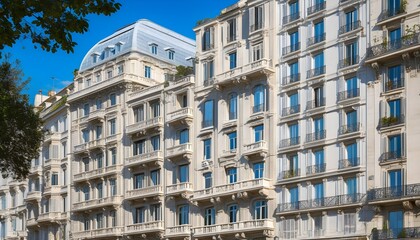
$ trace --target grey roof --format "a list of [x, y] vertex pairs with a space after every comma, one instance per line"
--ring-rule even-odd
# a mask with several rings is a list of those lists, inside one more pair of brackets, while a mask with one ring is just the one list
[[[100, 41], [89, 50], [82, 61], [78, 72], [83, 72], [126, 53], [134, 51], [142, 53], [176, 65], [180, 65], [191, 66], [191, 62], [186, 59], [195, 55], [195, 41], [179, 34], [173, 31], [163, 27], [146, 19], [141, 19], [136, 22], [120, 29], [111, 35]], [[157, 44], [158, 50], [156, 55], [151, 53], [151, 45]], [[173, 61], [168, 58], [168, 51], [171, 50], [175, 52], [175, 57]], [[96, 63], [94, 58], [96, 55]]]

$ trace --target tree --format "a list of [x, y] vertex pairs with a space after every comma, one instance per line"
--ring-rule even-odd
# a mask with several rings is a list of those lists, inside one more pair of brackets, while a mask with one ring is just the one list
[[30, 38], [35, 47], [40, 46], [43, 50], [55, 52], [60, 48], [68, 53], [73, 51], [77, 43], [73, 41], [72, 34], [77, 33], [85, 33], [88, 29], [89, 25], [86, 16], [90, 14], [99, 14], [109, 15], [119, 10], [121, 4], [111, 0], [14, 0], [0, 0], [0, 52], [7, 46], [12, 47], [19, 38]]
[[180, 65], [176, 67], [176, 71], [177, 71], [175, 75], [177, 77], [183, 77], [187, 76], [191, 74], [193, 74], [193, 68], [189, 66], [186, 66]]
[[30, 167], [31, 160], [38, 157], [40, 145], [43, 138], [42, 123], [40, 118], [34, 111], [29, 102], [28, 96], [21, 94], [22, 89], [26, 86], [29, 80], [23, 81], [23, 73], [18, 64], [19, 63], [11, 64], [7, 57], [0, 65], [0, 170], [3, 177], [11, 176], [17, 179], [23, 179], [28, 175]]

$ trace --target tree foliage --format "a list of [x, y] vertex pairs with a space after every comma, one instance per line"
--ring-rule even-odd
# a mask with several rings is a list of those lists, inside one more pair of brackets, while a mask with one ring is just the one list
[[4, 178], [5, 177], [11, 176], [17, 179], [25, 178], [29, 172], [31, 160], [38, 157], [40, 145], [43, 138], [42, 123], [38, 115], [33, 110], [33, 106], [31, 106], [27, 95], [20, 94], [28, 82], [23, 80], [23, 73], [18, 63], [13, 64], [6, 58], [0, 65], [0, 170]]
[[35, 47], [39, 46], [44, 50], [54, 52], [61, 49], [68, 53], [73, 51], [77, 43], [73, 41], [72, 35], [75, 33], [81, 34], [87, 32], [89, 25], [86, 16], [89, 14], [100, 14], [109, 15], [119, 10], [121, 4], [113, 0], [16, 0], [0, 0], [0, 51], [7, 46], [13, 46], [18, 39], [23, 38], [30, 38]]
[[193, 68], [189, 66], [186, 66], [180, 65], [176, 67], [176, 71], [177, 71], [175, 76], [178, 78], [179, 77], [183, 77], [187, 76], [191, 74], [193, 74]]

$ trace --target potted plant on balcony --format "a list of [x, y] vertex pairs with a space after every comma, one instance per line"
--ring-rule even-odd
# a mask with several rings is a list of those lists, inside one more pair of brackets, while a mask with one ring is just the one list
[[406, 238], [407, 236], [405, 229], [403, 229], [399, 232], [398, 237], [399, 238]]
[[393, 81], [389, 80], [388, 80], [386, 84], [387, 88], [387, 90], [392, 90], [394, 88], [394, 84]]
[[381, 125], [384, 126], [388, 126], [389, 124], [389, 118], [387, 117], [382, 117], [381, 120]]

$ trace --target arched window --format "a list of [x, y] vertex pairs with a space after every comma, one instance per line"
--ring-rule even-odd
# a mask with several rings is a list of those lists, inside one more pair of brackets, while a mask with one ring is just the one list
[[253, 109], [253, 113], [256, 113], [261, 112], [265, 110], [265, 102], [266, 98], [265, 93], [265, 88], [263, 85], [259, 85], [255, 87], [253, 91], [254, 102]]

